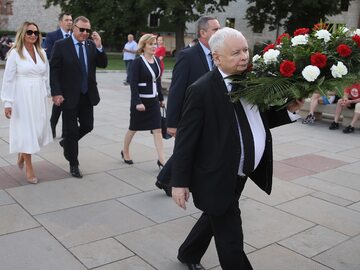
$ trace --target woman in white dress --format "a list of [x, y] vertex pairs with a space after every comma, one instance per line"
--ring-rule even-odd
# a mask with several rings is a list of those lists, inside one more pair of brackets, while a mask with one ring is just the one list
[[4, 103], [4, 109], [5, 115], [10, 121], [10, 128], [9, 132], [10, 142], [10, 153], [18, 153], [18, 159], [17, 164], [21, 170], [24, 166], [24, 162], [26, 169], [26, 178], [29, 183], [37, 183], [37, 179], [34, 172], [31, 160], [31, 155], [39, 151], [41, 147], [46, 145], [52, 141], [52, 137], [49, 118], [47, 99], [50, 95], [49, 78], [49, 67], [45, 52], [41, 47], [41, 34], [37, 25], [31, 22], [24, 22], [16, 34], [15, 43], [8, 53], [3, 80], [1, 98]]

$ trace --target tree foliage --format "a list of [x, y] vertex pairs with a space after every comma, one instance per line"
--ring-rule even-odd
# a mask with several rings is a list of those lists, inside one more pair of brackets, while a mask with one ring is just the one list
[[248, 21], [248, 26], [252, 27], [254, 32], [261, 32], [268, 24], [269, 30], [275, 30], [283, 26], [287, 32], [292, 33], [296, 28], [306, 27], [310, 28], [321, 20], [325, 21], [327, 16], [335, 15], [341, 13], [341, 2], [350, 2], [353, 0], [300, 0], [246, 0], [250, 5], [246, 12], [246, 18]]
[[128, 33], [139, 33], [146, 26], [149, 13], [157, 13], [161, 18], [169, 21], [174, 27], [176, 34], [176, 48], [178, 50], [184, 47], [184, 33], [186, 29], [186, 22], [196, 21], [201, 15], [212, 13], [215, 11], [223, 11], [223, 7], [226, 2], [237, 0], [231, 0], [227, 1], [221, 0], [155, 0], [151, 1], [143, 0], [99, 0], [95, 1], [85, 0], [46, 0], [46, 7], [53, 5], [59, 5], [63, 11], [69, 11], [75, 17], [81, 15], [88, 17], [91, 21], [92, 28], [98, 30], [102, 30], [104, 34], [102, 36], [105, 42], [112, 44], [117, 40], [120, 40], [121, 35], [125, 35]]

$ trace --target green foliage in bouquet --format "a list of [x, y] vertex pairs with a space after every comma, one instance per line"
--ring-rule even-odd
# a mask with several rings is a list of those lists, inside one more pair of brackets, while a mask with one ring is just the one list
[[252, 104], [256, 104], [262, 112], [272, 106], [281, 106], [296, 99], [306, 98], [316, 91], [324, 95], [329, 91], [335, 91], [339, 96], [343, 95], [344, 88], [360, 81], [360, 28], [353, 32], [343, 26], [335, 31], [328, 30], [324, 22], [314, 26], [312, 30], [305, 28], [297, 29], [292, 37], [286, 33], [279, 36], [274, 44], [267, 45], [261, 54], [254, 56], [248, 70], [245, 74], [229, 76], [237, 86], [237, 90], [231, 93], [231, 100], [235, 102], [242, 98]]

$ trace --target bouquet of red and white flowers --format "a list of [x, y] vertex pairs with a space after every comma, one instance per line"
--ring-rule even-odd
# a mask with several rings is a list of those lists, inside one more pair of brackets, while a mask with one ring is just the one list
[[344, 27], [340, 27], [334, 31], [328, 30], [326, 24], [320, 22], [311, 30], [307, 28], [301, 28], [296, 30], [292, 36], [286, 33], [279, 36], [274, 44], [270, 44], [265, 47], [260, 55], [253, 56], [248, 72], [240, 76], [235, 75], [231, 76], [239, 86], [239, 90], [231, 94], [231, 97], [234, 102], [242, 98], [246, 99], [249, 103], [258, 105], [260, 110], [265, 110], [271, 106], [278, 105], [283, 105], [295, 99], [307, 98], [313, 92], [317, 91], [325, 95], [327, 91], [336, 91], [341, 97], [343, 94], [343, 89], [352, 84], [360, 81], [360, 29], [352, 31]]

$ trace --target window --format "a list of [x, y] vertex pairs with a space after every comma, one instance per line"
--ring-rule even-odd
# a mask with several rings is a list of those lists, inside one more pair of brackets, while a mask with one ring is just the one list
[[148, 26], [152, 28], [156, 28], [160, 26], [160, 19], [158, 14], [153, 14], [155, 13], [149, 15], [149, 19]]
[[235, 28], [235, 18], [226, 18], [225, 25], [226, 27]]

